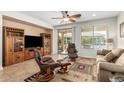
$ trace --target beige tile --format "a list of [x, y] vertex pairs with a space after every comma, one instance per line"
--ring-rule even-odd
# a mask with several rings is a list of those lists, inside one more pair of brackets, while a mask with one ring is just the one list
[[[0, 71], [0, 82], [24, 82], [24, 79], [38, 72], [39, 72], [39, 68], [37, 64], [34, 59], [30, 59], [32, 60], [28, 60], [21, 63], [16, 64], [2, 68], [4, 69]], [[56, 73], [55, 78], [50, 81], [51, 82], [62, 82], [65, 81], [60, 78], [64, 75], [62, 74]], [[59, 58], [63, 58], [64, 56], [63, 55], [58, 57], [58, 55], [52, 55], [53, 59], [56, 60]], [[57, 73], [57, 68], [56, 71]]]
[[[34, 59], [30, 59], [32, 60], [28, 60], [21, 63], [16, 64], [2, 68], [4, 69], [0, 71], [0, 82], [24, 82], [24, 79], [38, 72], [39, 72], [39, 68]], [[53, 81], [51, 82], [56, 81], [61, 81], [61, 79], [60, 75], [56, 75], [54, 79], [50, 81]], [[54, 55], [54, 59], [56, 59], [59, 57], [56, 55]]]

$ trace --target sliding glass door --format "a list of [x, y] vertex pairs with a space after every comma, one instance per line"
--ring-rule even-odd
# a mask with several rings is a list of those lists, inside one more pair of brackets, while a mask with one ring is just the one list
[[60, 29], [58, 32], [58, 53], [61, 54], [67, 54], [67, 50], [68, 44], [72, 42], [72, 29], [70, 28], [66, 29]]

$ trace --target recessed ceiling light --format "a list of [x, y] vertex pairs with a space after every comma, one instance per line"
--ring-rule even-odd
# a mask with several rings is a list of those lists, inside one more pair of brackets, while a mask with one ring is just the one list
[[96, 15], [97, 14], [93, 14], [91, 15], [95, 17]]

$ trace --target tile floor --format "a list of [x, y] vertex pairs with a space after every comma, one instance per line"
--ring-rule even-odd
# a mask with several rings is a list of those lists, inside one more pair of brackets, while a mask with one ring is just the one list
[[[30, 76], [40, 71], [38, 66], [34, 59], [30, 59], [32, 60], [28, 60], [21, 63], [16, 64], [9, 66], [3, 68], [3, 70], [0, 70], [0, 82], [24, 82], [24, 78], [25, 79]], [[63, 82], [65, 81], [60, 78], [64, 75], [62, 74], [56, 73], [55, 78], [50, 81], [53, 82]], [[51, 57], [56, 61], [58, 59], [62, 59], [67, 56], [65, 55], [52, 55]]]
[[[0, 82], [24, 82], [24, 79], [38, 72], [39, 72], [39, 68], [37, 64], [34, 59], [30, 59], [32, 60], [28, 60], [21, 63], [16, 64], [2, 68], [4, 69], [0, 71]], [[61, 78], [62, 75], [60, 74], [56, 74], [54, 79], [50, 81], [53, 82], [63, 82], [63, 80]], [[66, 56], [62, 55], [64, 56], [56, 55], [54, 55], [53, 59], [54, 57], [54, 61], [55, 60], [59, 58], [61, 59], [62, 58]]]

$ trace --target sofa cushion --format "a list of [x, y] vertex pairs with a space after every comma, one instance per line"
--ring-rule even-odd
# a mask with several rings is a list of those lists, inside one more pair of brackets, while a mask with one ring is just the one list
[[110, 52], [106, 55], [105, 55], [104, 59], [108, 62], [112, 62], [113, 60], [114, 59], [118, 56], [115, 55], [111, 52]]
[[96, 59], [97, 57], [96, 61], [99, 62], [106, 62], [105, 58], [104, 60], [104, 55], [97, 55]]
[[112, 72], [124, 73], [124, 66], [120, 65], [118, 65], [111, 63], [106, 62], [103, 62], [99, 63], [99, 65], [100, 69]]
[[103, 55], [102, 50], [97, 50], [97, 55]]
[[97, 50], [97, 55], [104, 55], [104, 56], [110, 52], [112, 51], [107, 49], [103, 49], [101, 50]]
[[120, 56], [124, 51], [124, 49], [118, 48], [117, 49], [113, 49], [112, 52], [112, 53], [118, 57], [120, 57]]
[[112, 51], [110, 50], [104, 49], [103, 48], [102, 53], [104, 56], [110, 52]]
[[116, 60], [115, 64], [119, 65], [123, 65], [124, 67], [124, 53], [122, 53], [120, 57]]

